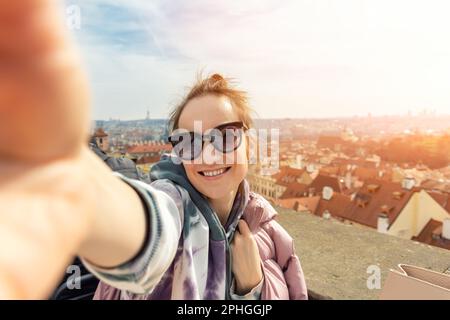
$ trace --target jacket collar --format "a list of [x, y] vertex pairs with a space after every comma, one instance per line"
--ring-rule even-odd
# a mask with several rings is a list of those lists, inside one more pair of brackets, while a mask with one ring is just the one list
[[164, 154], [159, 162], [154, 165], [150, 172], [150, 177], [152, 181], [160, 179], [167, 179], [184, 188], [188, 192], [191, 199], [205, 218], [210, 228], [211, 236], [212, 240], [231, 240], [239, 220], [243, 215], [246, 207], [249, 201], [249, 186], [246, 180], [242, 182], [235, 197], [229, 217], [224, 229], [222, 227], [216, 213], [214, 212], [205, 196], [196, 190], [187, 177], [184, 167], [178, 159], [174, 159], [174, 155]]

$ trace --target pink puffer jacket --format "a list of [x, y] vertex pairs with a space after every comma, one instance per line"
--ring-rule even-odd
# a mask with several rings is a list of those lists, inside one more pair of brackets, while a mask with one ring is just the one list
[[[275, 221], [277, 213], [270, 203], [261, 196], [249, 191], [249, 199], [241, 218], [245, 220], [254, 236], [259, 249], [264, 276], [264, 280], [261, 295], [261, 300], [304, 300], [308, 299], [307, 290], [304, 275], [298, 258], [295, 254], [293, 240], [283, 227]], [[120, 299], [120, 290], [114, 288], [100, 281], [94, 299], [110, 300], [111, 299]]]
[[288, 299], [295, 300], [304, 300], [308, 299], [307, 290], [304, 275], [298, 258], [295, 254], [293, 240], [287, 232], [275, 219], [277, 213], [266, 199], [250, 191], [250, 199], [242, 218], [246, 221], [256, 240], [261, 258], [264, 276], [264, 281], [261, 299], [266, 300]]

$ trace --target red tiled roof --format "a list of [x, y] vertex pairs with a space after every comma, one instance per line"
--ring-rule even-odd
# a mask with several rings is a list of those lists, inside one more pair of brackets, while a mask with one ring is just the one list
[[314, 197], [307, 197], [299, 198], [297, 199], [299, 206], [306, 208], [306, 209], [312, 213], [316, 212], [317, 208], [318, 205], [320, 200], [320, 196], [316, 196]]
[[319, 170], [319, 174], [334, 176], [332, 175], [338, 175], [340, 171], [340, 169], [339, 167], [331, 166], [325, 166], [327, 167], [323, 167]]
[[275, 200], [275, 204], [282, 207], [287, 209], [291, 209], [297, 211], [309, 211], [309, 209], [301, 205], [299, 200], [302, 198], [289, 198], [287, 199], [279, 199]]
[[146, 156], [142, 157], [137, 160], [136, 164], [140, 165], [143, 164], [148, 164], [155, 163], [159, 161], [161, 157], [159, 155], [157, 156]]
[[341, 184], [337, 178], [320, 174], [312, 181], [312, 182], [309, 186], [309, 188], [313, 188], [316, 194], [317, 193], [321, 193], [324, 187], [331, 187], [335, 193], [336, 192], [340, 193], [342, 192], [342, 188]]
[[130, 147], [127, 150], [128, 153], [133, 154], [147, 153], [162, 152], [169, 152], [173, 149], [171, 144], [147, 144], [145, 145], [138, 145]]
[[103, 138], [101, 137], [106, 137], [108, 136], [105, 132], [103, 128], [99, 128], [95, 131], [94, 136], [94, 137]]
[[379, 174], [377, 169], [373, 168], [358, 167], [354, 170], [353, 175], [357, 177], [362, 181], [366, 181], [365, 180], [378, 178], [378, 174]]
[[338, 193], [334, 193], [330, 200], [326, 200], [321, 197], [319, 201], [316, 209], [313, 213], [318, 216], [323, 216], [324, 211], [328, 211], [332, 216], [342, 218], [345, 214], [351, 204], [351, 197]]
[[389, 223], [392, 224], [400, 213], [413, 194], [416, 190], [406, 190], [402, 188], [400, 184], [376, 179], [369, 179], [355, 196], [355, 198], [347, 209], [343, 214], [343, 218], [368, 226], [375, 228], [377, 228], [378, 217], [380, 213], [386, 213], [389, 219]]
[[303, 169], [298, 169], [287, 166], [283, 167], [281, 167], [279, 172], [272, 176], [276, 181], [276, 184], [287, 186], [292, 183], [297, 181], [297, 179], [301, 177], [306, 171]]
[[427, 192], [435, 201], [441, 205], [441, 207], [446, 208], [446, 207], [448, 204], [449, 199], [449, 195], [447, 194], [442, 193], [438, 192], [427, 191]]
[[278, 198], [282, 199], [304, 197], [308, 190], [308, 186], [297, 182], [293, 182], [286, 185], [286, 189], [284, 193]]
[[413, 237], [412, 240], [413, 240], [450, 250], [450, 240], [439, 237], [442, 233], [442, 227], [443, 223], [434, 219], [430, 219], [429, 221], [417, 237]]

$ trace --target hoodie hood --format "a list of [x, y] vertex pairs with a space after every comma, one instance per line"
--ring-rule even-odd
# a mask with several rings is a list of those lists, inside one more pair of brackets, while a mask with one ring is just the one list
[[[152, 181], [162, 179], [167, 179], [180, 186], [187, 191], [191, 199], [206, 219], [210, 229], [212, 240], [231, 240], [236, 226], [239, 220], [243, 215], [249, 200], [249, 189], [247, 181], [243, 181], [240, 186], [233, 204], [228, 221], [225, 228], [227, 232], [225, 233], [223, 228], [217, 216], [209, 204], [209, 202], [205, 196], [196, 190], [194, 186], [190, 182], [186, 174], [184, 167], [181, 163], [180, 159], [168, 154], [164, 154], [159, 162], [154, 165], [150, 172], [150, 177]], [[183, 200], [188, 202], [188, 199]]]

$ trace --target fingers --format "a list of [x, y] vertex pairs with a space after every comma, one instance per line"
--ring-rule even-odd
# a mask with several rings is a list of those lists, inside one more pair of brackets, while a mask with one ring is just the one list
[[252, 234], [249, 228], [247, 223], [242, 219], [241, 218], [238, 225], [240, 234], [244, 236], [248, 236]]
[[25, 61], [32, 62], [31, 58], [36, 59], [46, 54], [60, 44], [64, 39], [64, 28], [61, 28], [62, 22], [58, 15], [57, 2], [45, 0], [30, 0], [14, 1], [0, 0], [0, 66], [4, 68], [8, 67], [12, 68], [11, 61], [19, 61], [23, 64]]
[[77, 53], [72, 47], [58, 9], [58, 1], [50, 0], [24, 0], [18, 1], [0, 0], [0, 158], [6, 159], [30, 161], [46, 161], [67, 156], [76, 153], [85, 142], [89, 131], [89, 93], [85, 76], [81, 68]]

